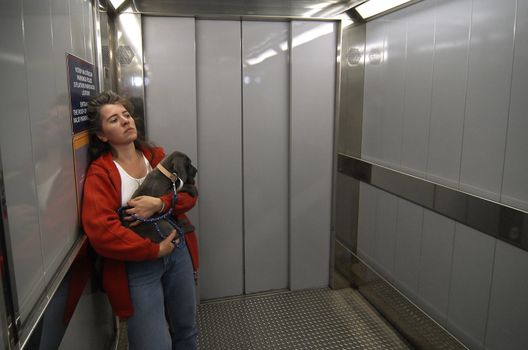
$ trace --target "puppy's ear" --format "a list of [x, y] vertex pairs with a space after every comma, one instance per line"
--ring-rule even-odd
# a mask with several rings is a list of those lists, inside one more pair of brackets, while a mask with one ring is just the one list
[[185, 182], [187, 178], [187, 174], [185, 170], [185, 155], [180, 152], [175, 151], [171, 161], [171, 167], [172, 171], [176, 172], [181, 180]]

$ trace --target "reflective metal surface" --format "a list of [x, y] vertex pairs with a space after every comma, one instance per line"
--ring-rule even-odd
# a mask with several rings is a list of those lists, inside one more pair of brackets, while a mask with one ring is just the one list
[[347, 175], [417, 204], [425, 208], [520, 248], [528, 252], [528, 213], [454, 189], [437, 184], [352, 157], [339, 154], [338, 159], [338, 171]]
[[335, 290], [324, 288], [291, 292], [257, 295], [212, 302], [202, 303], [198, 309], [198, 324], [199, 328], [198, 341], [199, 348], [204, 350], [251, 349], [265, 350], [318, 349], [332, 350], [345, 349], [387, 349], [396, 350], [411, 349], [409, 343], [388, 324], [357, 291], [350, 288]]
[[255, 16], [293, 17], [314, 18], [331, 18], [343, 12], [363, 0], [329, 0], [325, 1], [315, 0], [253, 0], [249, 1], [243, 0], [232, 0], [228, 1], [216, 0], [133, 0], [128, 9], [130, 11], [137, 11], [144, 14], [161, 15], [179, 15], [202, 16], [220, 15]]
[[365, 24], [346, 26], [346, 21], [342, 21], [342, 39], [340, 57], [340, 66], [341, 72], [340, 76], [339, 111], [339, 123], [337, 127], [338, 147], [337, 151], [359, 157], [361, 156], [362, 131], [363, 105], [364, 77], [365, 64], [364, 60], [366, 28]]
[[134, 116], [140, 120], [139, 126], [142, 133], [146, 134], [144, 119], [144, 75], [142, 33], [142, 26], [141, 15], [132, 13], [123, 13], [116, 16], [114, 20], [115, 30], [113, 34], [115, 46], [111, 52], [115, 57], [117, 84], [117, 93], [126, 97], [131, 101], [134, 106], [135, 111]]
[[467, 349], [454, 338], [444, 329], [404, 296], [398, 292], [395, 288], [376, 273], [369, 265], [365, 263], [337, 241], [335, 247], [336, 254], [335, 273], [343, 277], [363, 295], [415, 348], [428, 350]]
[[58, 289], [62, 282], [70, 267], [74, 261], [80, 249], [86, 240], [86, 235], [81, 235], [67, 254], [66, 258], [61, 263], [57, 268], [57, 269], [52, 275], [49, 283], [31, 311], [28, 314], [27, 318], [24, 319], [21, 325], [21, 330], [19, 336], [19, 341], [23, 349], [26, 343], [35, 330]]
[[4, 187], [4, 177], [1, 154], [0, 150], [0, 258], [2, 262], [0, 266], [0, 343], [3, 349], [10, 349], [15, 342], [15, 326], [13, 320], [15, 319], [13, 307], [12, 293], [10, 292], [15, 288], [10, 288], [10, 285], [15, 281], [9, 276], [12, 276], [12, 269], [8, 271], [8, 263], [6, 246], [6, 237], [9, 236], [9, 229], [7, 213], [6, 199]]

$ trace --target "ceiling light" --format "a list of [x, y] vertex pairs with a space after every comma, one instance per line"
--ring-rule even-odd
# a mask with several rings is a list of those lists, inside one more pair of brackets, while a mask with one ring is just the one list
[[355, 8], [357, 12], [361, 15], [361, 17], [365, 19], [386, 11], [390, 9], [410, 1], [412, 0], [370, 0], [360, 5]]
[[110, 2], [114, 9], [116, 10], [127, 0], [110, 0]]

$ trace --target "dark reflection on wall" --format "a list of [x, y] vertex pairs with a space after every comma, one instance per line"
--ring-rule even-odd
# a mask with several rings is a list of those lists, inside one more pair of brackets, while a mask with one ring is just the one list
[[[82, 298], [96, 298], [103, 297], [94, 268], [94, 256], [86, 241], [85, 241], [74, 261], [50, 302], [41, 318], [23, 349], [34, 350], [56, 350], [60, 348], [69, 349], [71, 345], [65, 346], [63, 343], [66, 332], [81, 333], [93, 339], [76, 339], [80, 343], [75, 349], [83, 349], [83, 345], [87, 349], [107, 349], [113, 338], [113, 317], [108, 305], [103, 303], [104, 310], [95, 310], [96, 303], [90, 300], [87, 304], [93, 309], [85, 310], [78, 307]], [[78, 315], [83, 312], [87, 314], [101, 312], [106, 319], [96, 321], [91, 324], [85, 322], [79, 327], [71, 322], [76, 311], [78, 317], [86, 319], [86, 315]], [[106, 345], [94, 347], [89, 343], [94, 341]], [[80, 329], [74, 330], [67, 328], [73, 326]], [[85, 290], [88, 284], [92, 290]]]
[[461, 223], [474, 229], [511, 244], [528, 252], [528, 214], [522, 211], [466, 193], [386, 168], [352, 157], [340, 154], [338, 158], [338, 171], [353, 178], [371, 185]]

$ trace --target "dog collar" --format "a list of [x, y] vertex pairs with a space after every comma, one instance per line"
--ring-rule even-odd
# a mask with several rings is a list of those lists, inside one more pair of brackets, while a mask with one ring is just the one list
[[176, 173], [171, 173], [160, 163], [158, 163], [156, 167], [160, 172], [168, 178], [174, 183], [175, 182], [179, 179]]

